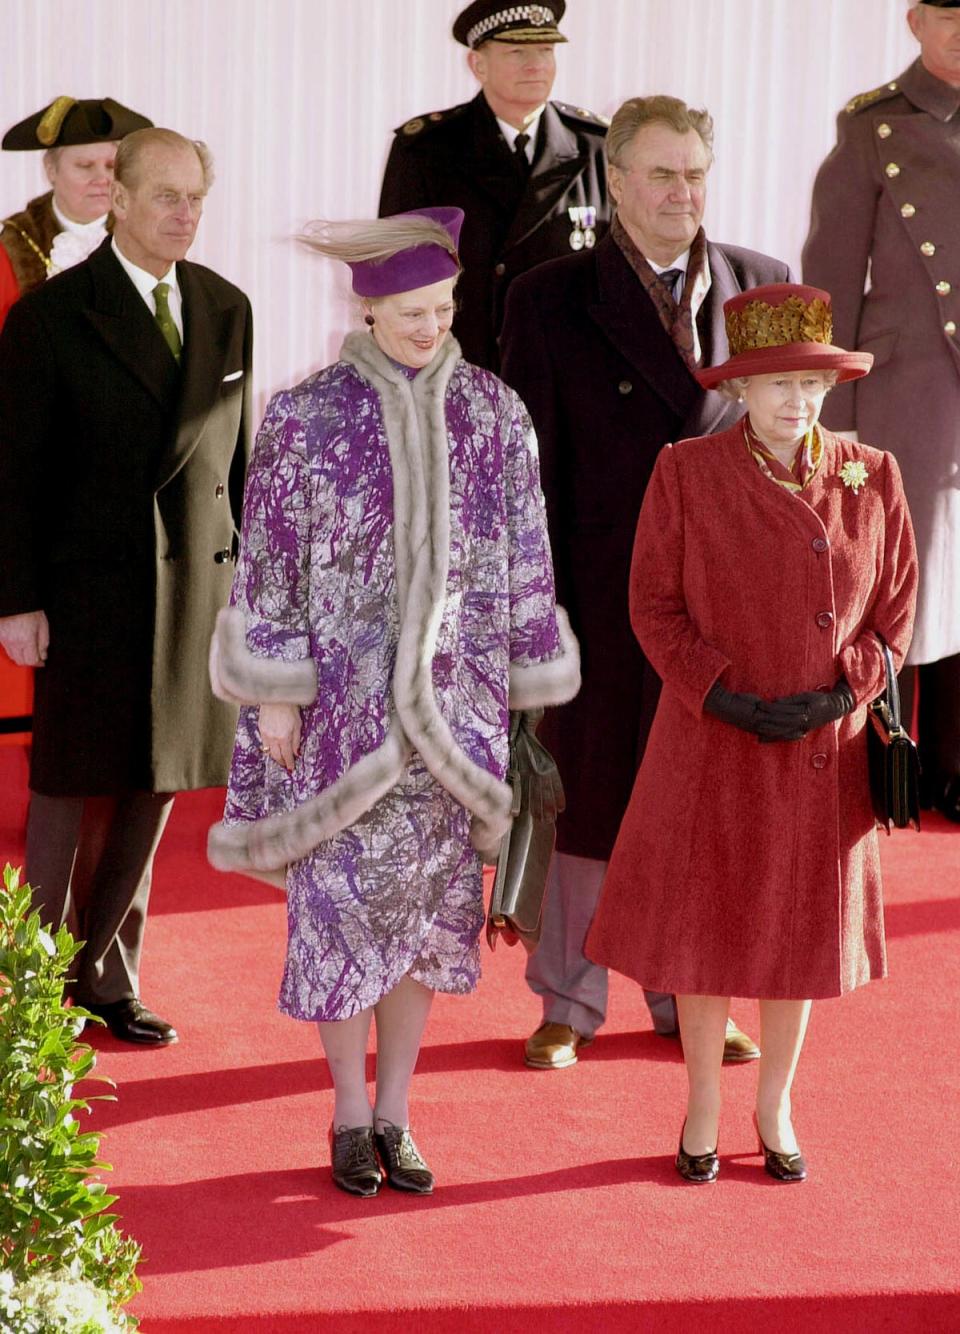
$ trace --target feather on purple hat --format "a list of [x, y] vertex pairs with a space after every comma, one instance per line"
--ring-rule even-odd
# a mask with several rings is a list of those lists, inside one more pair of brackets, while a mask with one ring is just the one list
[[464, 218], [464, 212], [456, 207], [426, 207], [366, 222], [321, 222], [308, 225], [302, 238], [310, 247], [330, 257], [342, 260], [351, 268], [353, 291], [360, 297], [377, 298], [414, 290], [458, 275], [461, 268], [457, 247]]

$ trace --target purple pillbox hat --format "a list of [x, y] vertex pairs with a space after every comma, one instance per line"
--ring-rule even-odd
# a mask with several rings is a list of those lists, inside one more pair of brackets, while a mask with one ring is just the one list
[[418, 289], [457, 275], [461, 267], [456, 253], [465, 212], [458, 207], [426, 207], [391, 216], [398, 217], [420, 216], [429, 219], [443, 227], [451, 238], [452, 251], [433, 243], [404, 249], [387, 258], [348, 263], [352, 273], [352, 290], [361, 297], [381, 297]]

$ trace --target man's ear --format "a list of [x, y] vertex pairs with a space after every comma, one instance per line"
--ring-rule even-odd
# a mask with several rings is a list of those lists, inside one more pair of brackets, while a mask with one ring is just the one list
[[486, 73], [486, 63], [480, 50], [470, 50], [467, 54], [467, 63], [471, 72], [482, 86]]
[[619, 169], [611, 164], [607, 165], [607, 181], [610, 195], [616, 204], [620, 204], [620, 176]]
[[126, 217], [128, 197], [125, 187], [115, 179], [111, 183], [110, 196], [112, 213], [117, 217], [123, 218]]

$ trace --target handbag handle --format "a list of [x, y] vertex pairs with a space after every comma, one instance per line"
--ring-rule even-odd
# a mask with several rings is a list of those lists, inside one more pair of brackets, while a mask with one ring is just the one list
[[886, 702], [890, 717], [890, 729], [892, 734], [897, 735], [901, 730], [901, 716], [899, 687], [894, 667], [892, 652], [890, 648], [882, 638], [877, 635], [881, 648], [884, 661], [886, 681]]

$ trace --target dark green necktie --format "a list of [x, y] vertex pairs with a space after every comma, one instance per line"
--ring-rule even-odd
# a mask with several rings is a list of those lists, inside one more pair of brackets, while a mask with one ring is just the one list
[[182, 342], [176, 325], [169, 309], [168, 300], [170, 285], [160, 281], [153, 290], [156, 309], [156, 322], [175, 360], [179, 364], [181, 356]]

